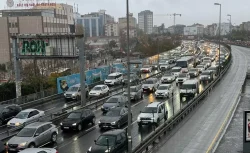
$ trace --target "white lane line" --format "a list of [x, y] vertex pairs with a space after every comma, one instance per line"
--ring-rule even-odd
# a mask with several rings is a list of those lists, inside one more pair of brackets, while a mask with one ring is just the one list
[[45, 110], [45, 112], [55, 109], [57, 107], [55, 107]]
[[99, 125], [96, 125], [90, 128], [85, 130], [87, 132], [88, 132], [97, 127]]

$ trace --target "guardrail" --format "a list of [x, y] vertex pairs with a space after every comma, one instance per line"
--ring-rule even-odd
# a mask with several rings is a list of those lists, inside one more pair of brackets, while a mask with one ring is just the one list
[[168, 120], [158, 127], [157, 127], [155, 131], [150, 133], [139, 145], [134, 148], [133, 153], [142, 153], [143, 151], [147, 151], [149, 150], [149, 146], [154, 146], [156, 140], [160, 139], [162, 135], [164, 135], [169, 131], [172, 129], [191, 112], [201, 103], [203, 98], [204, 98], [209, 94], [212, 89], [228, 70], [232, 62], [231, 57], [232, 56], [230, 53], [229, 64], [228, 62], [225, 68], [221, 71], [221, 75], [212, 82], [196, 97], [189, 101], [187, 105], [176, 113], [176, 115], [175, 115], [168, 119]]
[[[86, 108], [94, 110], [97, 110], [106, 100], [112, 96], [123, 93], [125, 91], [124, 88], [128, 86], [121, 86], [111, 90], [114, 92], [116, 92], [115, 93], [109, 96], [105, 97], [101, 99], [96, 100], [92, 100], [88, 101], [87, 105], [86, 105], [82, 107], [80, 106], [81, 104], [79, 100], [78, 102], [68, 106], [60, 111], [59, 112], [47, 115], [39, 119], [41, 120], [44, 118], [48, 119], [48, 117], [50, 121], [56, 124], [59, 124], [59, 122], [70, 114], [73, 110], [77, 110]], [[25, 124], [19, 127], [7, 129], [7, 131], [0, 133], [0, 135], [4, 134], [8, 135], [0, 140], [3, 142], [16, 135], [18, 130], [22, 129], [25, 125], [30, 124], [28, 123]], [[150, 78], [155, 77], [161, 77], [163, 73], [167, 72], [166, 71], [162, 71], [162, 72], [157, 73], [150, 76], [146, 78], [140, 80], [141, 83]], [[170, 68], [171, 69], [173, 66], [170, 67]], [[76, 108], [77, 107], [79, 108]]]

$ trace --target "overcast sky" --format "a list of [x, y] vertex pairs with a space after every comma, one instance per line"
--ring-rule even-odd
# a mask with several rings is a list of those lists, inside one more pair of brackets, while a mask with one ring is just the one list
[[[136, 18], [138, 18], [138, 12], [145, 10], [151, 10], [154, 14], [154, 25], [159, 25], [163, 23], [167, 26], [173, 25], [173, 16], [167, 16], [167, 14], [171, 14], [176, 13], [182, 14], [181, 18], [180, 16], [176, 17], [176, 24], [181, 24], [190, 25], [194, 23], [200, 23], [206, 25], [220, 21], [219, 20], [219, 6], [215, 6], [213, 2], [222, 3], [222, 22], [228, 22], [229, 17], [227, 17], [227, 13], [232, 15], [232, 23], [237, 25], [243, 22], [250, 20], [250, 0], [130, 0], [130, 12], [133, 13]], [[79, 13], [84, 14], [97, 11], [101, 9], [105, 9], [107, 14], [114, 15], [116, 22], [118, 18], [126, 15], [126, 0], [51, 0], [49, 1], [64, 2], [74, 5], [74, 3], [78, 4], [79, 8]], [[1, 0], [0, 5], [3, 9], [7, 0]], [[15, 0], [13, 1], [19, 1]]]

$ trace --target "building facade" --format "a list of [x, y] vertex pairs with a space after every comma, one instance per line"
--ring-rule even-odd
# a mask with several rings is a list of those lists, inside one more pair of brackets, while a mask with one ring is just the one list
[[[137, 37], [137, 29], [133, 27], [130, 27], [129, 30], [129, 37], [132, 38]], [[122, 36], [123, 35], [127, 37], [127, 28], [125, 28], [121, 29]]]
[[[127, 17], [122, 17], [118, 19], [119, 27], [119, 29], [123, 29], [127, 27]], [[134, 16], [133, 18], [133, 13], [130, 13], [129, 16], [129, 26], [135, 28], [137, 27], [137, 20]]]
[[12, 41], [11, 36], [19, 34], [61, 34], [65, 33], [66, 34], [75, 33], [75, 29], [73, 15], [73, 7], [69, 5], [65, 4], [58, 5], [52, 8], [48, 8], [44, 7], [42, 8], [26, 9], [4, 10], [0, 10], [0, 36], [1, 34], [0, 41], [1, 46], [0, 49], [0, 63], [6, 63], [11, 61], [12, 57]]
[[105, 26], [105, 36], [119, 36], [119, 26], [118, 25], [120, 24], [116, 23], [107, 23]]
[[144, 32], [144, 33], [148, 34], [152, 34], [153, 32], [153, 12], [149, 11], [150, 10], [146, 10], [144, 11], [143, 11], [139, 13], [138, 14], [138, 19], [139, 29], [143, 30]]
[[107, 14], [105, 14], [105, 10], [101, 10], [98, 12], [93, 12], [89, 14], [82, 15], [80, 19], [77, 19], [77, 24], [79, 24], [83, 25], [84, 29], [85, 36], [88, 37], [94, 37], [105, 36], [105, 25], [106, 23], [110, 23], [114, 22], [114, 18], [111, 16]]
[[187, 36], [203, 36], [204, 32], [204, 25], [198, 24], [193, 24], [193, 25], [185, 27], [184, 28], [184, 35]]

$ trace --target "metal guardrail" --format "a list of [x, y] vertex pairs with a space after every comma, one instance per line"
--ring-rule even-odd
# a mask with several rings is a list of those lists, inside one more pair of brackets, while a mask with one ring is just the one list
[[227, 71], [229, 68], [232, 62], [232, 60], [230, 60], [230, 61], [221, 73], [220, 77], [217, 78], [206, 87], [198, 96], [194, 98], [190, 101], [188, 103], [184, 108], [178, 111], [176, 115], [175, 115], [170, 118], [156, 129], [155, 131], [150, 133], [144, 140], [144, 141], [134, 148], [133, 153], [141, 153], [144, 151], [148, 151], [150, 146], [155, 144], [156, 140], [160, 139], [162, 135], [164, 135], [169, 131], [172, 129], [182, 120], [191, 112], [202, 102], [201, 100], [207, 96], [215, 85], [216, 85]]

